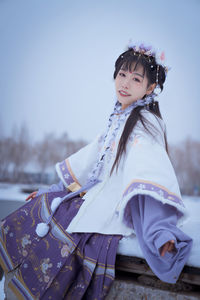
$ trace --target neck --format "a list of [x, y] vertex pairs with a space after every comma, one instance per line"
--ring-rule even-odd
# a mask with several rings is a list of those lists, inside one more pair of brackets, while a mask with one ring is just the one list
[[122, 104], [121, 109], [123, 110], [125, 109], [130, 105], [126, 104]]
[[137, 100], [129, 104], [123, 104], [122, 102], [121, 106], [121, 110], [125, 110], [126, 108], [130, 106], [134, 106], [136, 104]]

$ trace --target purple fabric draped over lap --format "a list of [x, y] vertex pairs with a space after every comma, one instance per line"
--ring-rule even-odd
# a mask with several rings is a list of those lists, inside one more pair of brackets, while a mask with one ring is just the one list
[[36, 235], [35, 230], [37, 224], [43, 221], [44, 215], [50, 213], [50, 206], [54, 197], [62, 197], [66, 194], [66, 190], [58, 192], [51, 192], [39, 195], [35, 198], [4, 219], [1, 226], [1, 233], [0, 242], [1, 248], [0, 262], [6, 272], [18, 266], [18, 274], [14, 276], [9, 285], [13, 292], [24, 299], [90, 299], [94, 298], [99, 299], [104, 299], [107, 294], [114, 279], [116, 253], [119, 241], [122, 237], [119, 235], [105, 235], [96, 233], [80, 233], [68, 234], [65, 229], [77, 213], [84, 200], [80, 197], [75, 197], [61, 204], [55, 214], [51, 223], [51, 230], [44, 238], [40, 238]]
[[[65, 229], [77, 213], [84, 200], [78, 196], [61, 204], [55, 213], [51, 225], [51, 231], [43, 238], [39, 238], [35, 232], [36, 225], [44, 220], [44, 216], [48, 217], [51, 213], [50, 208], [52, 200], [56, 197], [63, 197], [68, 192], [61, 181], [47, 189], [40, 189], [35, 198], [4, 219], [1, 224], [0, 247], [0, 261], [5, 273], [19, 266], [17, 275], [11, 280], [10, 287], [16, 295], [20, 295], [24, 299], [104, 299], [107, 294], [114, 279], [116, 253], [119, 241], [122, 237], [118, 235], [106, 235], [95, 233], [67, 233]], [[179, 214], [175, 208], [167, 204], [163, 204], [152, 197], [147, 195], [136, 195], [129, 201], [127, 221], [131, 219], [144, 257], [152, 270], [161, 280], [175, 284], [182, 269], [188, 258], [193, 240], [180, 230], [176, 225]], [[175, 240], [175, 250], [171, 253], [167, 252], [164, 257], [160, 256], [159, 250], [162, 245], [171, 239]]]
[[[178, 216], [179, 215], [175, 207], [162, 203], [147, 195], [137, 195], [132, 198], [129, 203], [129, 206], [131, 210], [133, 224], [143, 255], [153, 272], [162, 280], [169, 283], [175, 283], [177, 280], [188, 258], [192, 245], [192, 239], [182, 231], [176, 227]], [[166, 252], [164, 256], [160, 256], [160, 247], [170, 240], [175, 240], [175, 250], [171, 252]]]

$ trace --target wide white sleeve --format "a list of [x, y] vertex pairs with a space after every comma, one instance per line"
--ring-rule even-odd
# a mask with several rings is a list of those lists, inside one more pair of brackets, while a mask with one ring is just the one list
[[65, 186], [66, 187], [67, 187], [73, 183], [76, 183], [79, 187], [84, 185], [87, 182], [88, 176], [94, 166], [94, 165], [99, 157], [99, 154], [102, 146], [102, 142], [103, 134], [98, 134], [94, 140], [90, 143], [84, 147], [61, 162], [56, 163], [56, 170], [59, 177], [62, 181]]
[[121, 207], [121, 212], [126, 213], [124, 210], [128, 201], [134, 196], [139, 194], [152, 196], [155, 199], [165, 204], [166, 203], [175, 207], [179, 210], [182, 216], [179, 220], [179, 225], [180, 225], [187, 220], [187, 212], [182, 199], [176, 175], [172, 164], [165, 148], [164, 137], [164, 133], [161, 119], [159, 120], [151, 113], [147, 111], [146, 115], [148, 119], [153, 125], [155, 129], [150, 131], [154, 133], [154, 137], [141, 127], [137, 127], [133, 132], [132, 139], [129, 141], [127, 154], [124, 160], [123, 175], [123, 191]]

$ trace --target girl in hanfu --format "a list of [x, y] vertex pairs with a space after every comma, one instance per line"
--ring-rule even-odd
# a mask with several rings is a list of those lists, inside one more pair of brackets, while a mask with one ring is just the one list
[[168, 69], [163, 64], [163, 54], [158, 57], [151, 47], [139, 46], [130, 44], [127, 50], [118, 57], [115, 64], [114, 76], [116, 91], [116, 101], [105, 131], [99, 134], [91, 143], [61, 162], [56, 164], [57, 173], [60, 180], [59, 184], [53, 185], [47, 190], [39, 190], [29, 195], [27, 203], [16, 211], [5, 218], [1, 223], [1, 254], [0, 258], [1, 264], [6, 274], [7, 290], [17, 299], [103, 299], [107, 296], [115, 275], [115, 261], [118, 244], [121, 238], [136, 234], [145, 259], [155, 274], [163, 281], [170, 283], [176, 282], [188, 258], [192, 245], [192, 239], [179, 229], [188, 214], [183, 203], [175, 173], [168, 155], [168, 151], [166, 135], [166, 127], [160, 113], [158, 101], [154, 100], [156, 87], [162, 91]]

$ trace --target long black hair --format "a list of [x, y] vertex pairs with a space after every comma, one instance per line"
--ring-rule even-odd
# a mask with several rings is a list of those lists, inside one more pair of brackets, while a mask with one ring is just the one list
[[[157, 66], [159, 66], [158, 81], [157, 79], [161, 92], [163, 89], [163, 85], [166, 79], [165, 70], [163, 66], [157, 64], [155, 56], [149, 56], [135, 52], [131, 47], [128, 50], [121, 54], [118, 58], [115, 63], [115, 70], [113, 76], [115, 80], [120, 69], [132, 71], [132, 67], [134, 64], [134, 71], [137, 70], [137, 67], [143, 67], [143, 76], [147, 75], [148, 84], [147, 88], [152, 84], [156, 83]], [[141, 106], [137, 106], [137, 107], [133, 109], [125, 124], [118, 146], [116, 157], [110, 172], [110, 176], [115, 168], [115, 165], [118, 170], [119, 163], [123, 153], [126, 152], [126, 145], [129, 137], [138, 120], [140, 120], [144, 127], [147, 132], [153, 136], [154, 136], [150, 129], [149, 131], [148, 124], [151, 128], [155, 127], [139, 112], [145, 107]], [[148, 110], [155, 115], [162, 119], [161, 113], [160, 112], [159, 105], [158, 101], [153, 101], [155, 102], [148, 105]], [[164, 132], [165, 148], [168, 155], [169, 155], [168, 148], [168, 144], [167, 139], [166, 132]], [[144, 94], [143, 100], [146, 96]]]

